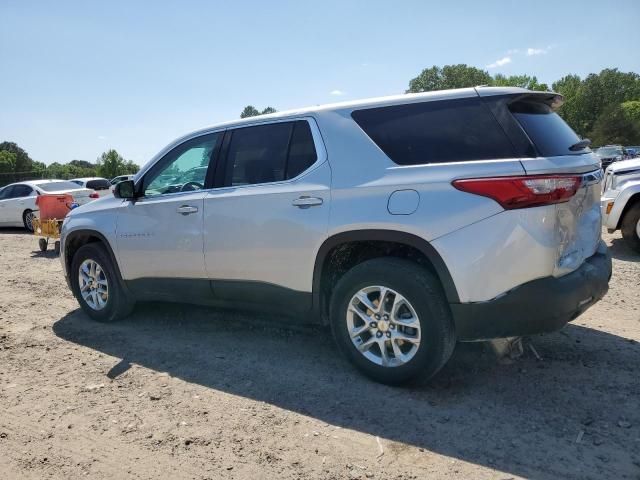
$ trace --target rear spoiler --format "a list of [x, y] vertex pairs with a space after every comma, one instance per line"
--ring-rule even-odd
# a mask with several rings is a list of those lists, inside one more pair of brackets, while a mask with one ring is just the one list
[[554, 110], [557, 110], [564, 102], [564, 97], [558, 93], [541, 91], [534, 91], [516, 87], [512, 88], [479, 86], [474, 88], [479, 97], [501, 96], [502, 97], [511, 97], [513, 101], [532, 101], [544, 103]]

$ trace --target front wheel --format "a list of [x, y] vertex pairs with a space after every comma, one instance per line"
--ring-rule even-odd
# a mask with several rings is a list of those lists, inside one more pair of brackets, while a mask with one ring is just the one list
[[638, 202], [630, 208], [625, 214], [622, 220], [621, 228], [623, 237], [628, 246], [640, 254], [640, 202]]
[[103, 322], [110, 322], [129, 316], [134, 306], [134, 302], [127, 294], [122, 286], [122, 281], [117, 270], [104, 246], [99, 243], [89, 243], [79, 248], [73, 257], [69, 274], [72, 290], [81, 307], [92, 319]]
[[366, 375], [378, 382], [395, 385], [418, 380], [427, 380], [437, 373], [449, 358], [455, 345], [455, 333], [449, 307], [438, 279], [423, 267], [407, 260], [392, 258], [381, 258], [363, 262], [346, 273], [337, 284], [331, 299], [331, 324], [334, 337], [340, 349], [353, 364]]

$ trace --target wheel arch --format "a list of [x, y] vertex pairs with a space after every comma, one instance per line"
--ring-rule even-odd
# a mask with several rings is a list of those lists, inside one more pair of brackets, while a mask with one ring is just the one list
[[640, 190], [631, 195], [627, 201], [617, 221], [616, 230], [618, 230], [621, 228], [623, 220], [626, 214], [635, 204], [640, 203]]
[[64, 247], [64, 252], [60, 252], [64, 255], [65, 269], [69, 275], [72, 260], [77, 250], [84, 245], [97, 242], [101, 243], [105, 248], [120, 278], [122, 278], [118, 263], [114, 252], [107, 238], [101, 233], [95, 230], [87, 229], [79, 229], [68, 233], [65, 238]]
[[313, 307], [316, 313], [322, 318], [327, 311], [328, 301], [326, 289], [327, 273], [331, 268], [331, 263], [338, 253], [341, 247], [352, 245], [379, 245], [386, 246], [393, 245], [404, 249], [404, 251], [417, 252], [424, 258], [425, 266], [433, 271], [439, 279], [444, 291], [448, 303], [459, 303], [459, 296], [455, 284], [447, 266], [438, 252], [430, 243], [419, 236], [404, 232], [394, 230], [374, 229], [365, 229], [338, 233], [327, 238], [319, 248], [314, 265], [313, 282]]

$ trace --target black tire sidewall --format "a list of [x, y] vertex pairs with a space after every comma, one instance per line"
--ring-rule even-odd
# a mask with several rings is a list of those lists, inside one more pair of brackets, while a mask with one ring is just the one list
[[[426, 380], [435, 374], [449, 358], [455, 340], [450, 311], [443, 292], [438, 280], [429, 272], [420, 266], [401, 259], [378, 259], [365, 262], [355, 267], [344, 275], [337, 285], [332, 296], [331, 309], [331, 326], [334, 337], [341, 351], [355, 366], [372, 379], [383, 383], [395, 385], [420, 380]], [[371, 362], [358, 351], [351, 340], [347, 329], [346, 314], [349, 302], [355, 293], [366, 286], [381, 285], [395, 290], [409, 301], [417, 313], [421, 327], [421, 342], [417, 353], [407, 364], [395, 367], [382, 367]]]
[[[119, 278], [109, 257], [102, 246], [92, 243], [80, 247], [73, 257], [69, 274], [73, 293], [84, 312], [88, 314], [92, 319], [103, 322], [110, 322], [116, 319], [117, 315], [119, 301], [121, 301], [122, 293], [120, 286]], [[80, 265], [87, 259], [91, 259], [97, 262], [104, 272], [108, 282], [108, 297], [106, 307], [100, 310], [94, 310], [88, 305], [80, 293], [80, 288], [78, 279], [79, 269]]]
[[28, 227], [26, 219], [28, 214], [33, 214], [33, 211], [31, 210], [27, 210], [23, 212], [23, 223], [24, 227], [27, 231], [32, 233], [34, 232], [33, 223], [32, 224], [31, 228]]
[[640, 221], [640, 203], [635, 203], [625, 214], [622, 220], [621, 228], [623, 237], [628, 246], [640, 254], [640, 239], [636, 230], [637, 226]]

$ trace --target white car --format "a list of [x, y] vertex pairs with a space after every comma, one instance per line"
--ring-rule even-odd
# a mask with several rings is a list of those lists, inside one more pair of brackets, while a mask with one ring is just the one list
[[10, 184], [0, 189], [0, 227], [17, 227], [24, 226], [28, 231], [33, 231], [33, 219], [38, 209], [36, 205], [36, 199], [38, 195], [47, 194], [71, 194], [74, 198], [75, 202], [82, 205], [98, 197], [97, 193], [90, 189], [81, 187], [77, 184], [69, 181], [52, 179], [54, 180], [40, 180], [26, 181]]
[[603, 219], [603, 223], [610, 233], [620, 229], [624, 239], [629, 246], [636, 251], [640, 253], [640, 158], [616, 162], [606, 169], [603, 193], [601, 201]]
[[106, 196], [111, 194], [111, 187], [112, 185], [109, 180], [101, 177], [84, 177], [80, 178], [70, 179], [70, 181], [84, 188], [92, 189], [97, 192], [100, 197]]

